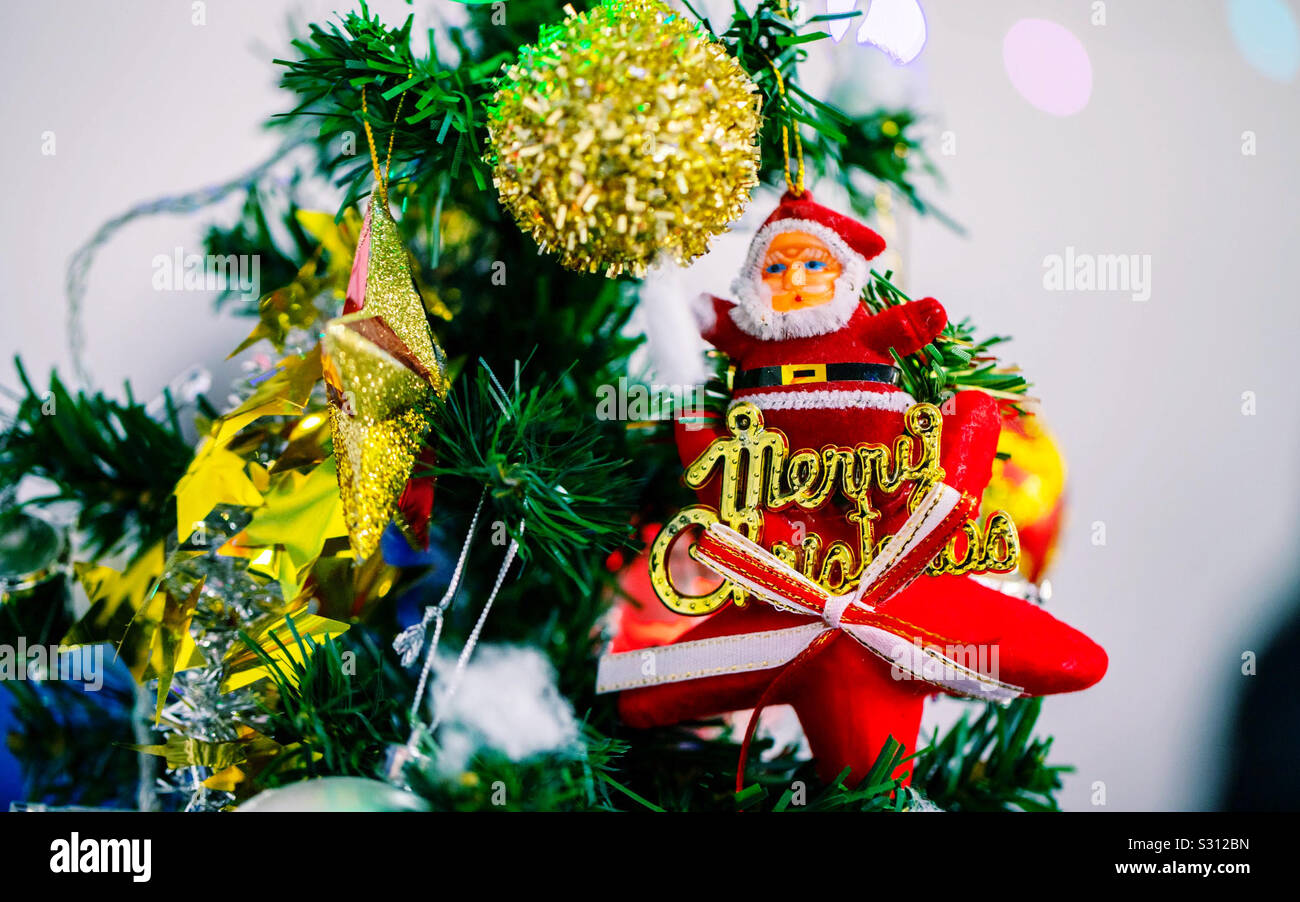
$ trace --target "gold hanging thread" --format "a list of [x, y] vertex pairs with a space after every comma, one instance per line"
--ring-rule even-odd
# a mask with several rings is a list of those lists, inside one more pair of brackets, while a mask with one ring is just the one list
[[782, 122], [782, 143], [785, 160], [784, 172], [788, 189], [794, 196], [802, 196], [805, 189], [805, 166], [802, 145], [797, 123], [793, 127], [794, 142], [797, 158], [797, 181], [792, 178], [790, 152], [790, 123], [794, 121], [782, 74], [776, 62], [769, 57], [768, 59], [775, 76], [779, 93], [785, 110], [786, 117]]
[[[363, 116], [363, 125], [366, 135], [372, 163], [372, 169], [381, 199], [387, 204], [388, 198], [388, 176], [391, 169], [391, 162], [398, 121], [399, 122], [406, 92], [400, 94], [395, 114], [386, 153], [386, 158], [382, 172], [376, 150], [372, 128], [368, 115], [366, 87], [361, 87], [361, 105]], [[413, 73], [408, 71], [407, 78], [409, 79]]]

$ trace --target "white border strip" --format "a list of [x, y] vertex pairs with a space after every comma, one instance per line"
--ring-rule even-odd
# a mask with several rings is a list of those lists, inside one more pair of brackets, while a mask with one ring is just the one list
[[646, 648], [602, 656], [598, 666], [596, 690], [598, 694], [666, 683], [679, 682], [726, 673], [736, 673], [775, 668], [791, 661], [819, 635], [830, 627], [819, 621], [791, 628], [733, 635]]
[[755, 394], [736, 393], [733, 403], [749, 402], [765, 410], [844, 409], [873, 409], [903, 413], [917, 401], [905, 391], [889, 392], [876, 392], [865, 390], [818, 390], [795, 390], [763, 392]]

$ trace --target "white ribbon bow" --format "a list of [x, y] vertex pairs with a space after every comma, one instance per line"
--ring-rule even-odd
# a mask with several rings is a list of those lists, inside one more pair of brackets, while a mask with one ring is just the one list
[[[733, 673], [776, 668], [790, 662], [823, 633], [841, 628], [867, 649], [893, 664], [892, 673], [899, 679], [919, 679], [962, 695], [1005, 704], [1023, 693], [1022, 688], [997, 680], [995, 650], [971, 645], [942, 650], [874, 626], [843, 622], [844, 613], [851, 607], [870, 612], [876, 609], [860, 601], [868, 590], [891, 573], [938, 526], [960, 501], [961, 493], [941, 483], [934, 486], [899, 531], [866, 568], [855, 591], [833, 594], [726, 524], [714, 523], [707, 529], [711, 537], [733, 550], [778, 571], [824, 601], [821, 611], [781, 595], [713, 558], [703, 561], [714, 571], [772, 606], [818, 617], [819, 621], [790, 628], [724, 636], [605, 655], [598, 662], [597, 693], [604, 693]], [[969, 657], [970, 649], [985, 660], [972, 667], [952, 656]], [[906, 587], [906, 581], [880, 602], [880, 607]]]

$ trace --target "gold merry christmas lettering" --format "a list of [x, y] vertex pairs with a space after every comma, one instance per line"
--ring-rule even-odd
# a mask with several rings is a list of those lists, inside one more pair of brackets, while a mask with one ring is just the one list
[[[873, 523], [881, 515], [871, 502], [872, 490], [891, 495], [910, 484], [909, 511], [945, 476], [939, 460], [942, 417], [932, 404], [914, 404], [904, 415], [904, 431], [892, 445], [872, 444], [790, 452], [785, 434], [765, 427], [761, 411], [750, 403], [740, 403], [728, 410], [727, 423], [730, 436], [716, 438], [685, 471], [684, 482], [693, 489], [701, 489], [716, 474], [721, 481], [719, 509], [698, 504], [685, 508], [665, 525], [651, 547], [649, 564], [652, 584], [663, 603], [677, 613], [700, 615], [718, 609], [729, 599], [743, 605], [745, 593], [726, 582], [704, 595], [694, 596], [677, 591], [668, 572], [668, 554], [675, 540], [687, 531], [721, 521], [762, 544], [763, 513], [791, 509], [818, 510], [838, 496], [849, 502], [848, 520], [854, 524], [858, 540], [853, 544], [838, 539], [823, 548], [823, 538], [811, 532], [796, 545], [776, 541], [770, 548], [777, 557], [834, 593], [854, 589], [863, 571], [890, 536], [874, 537]], [[927, 574], [1012, 571], [1018, 565], [1019, 547], [1013, 522], [1001, 511], [992, 513], [982, 529], [977, 522], [968, 522], [927, 567]]]

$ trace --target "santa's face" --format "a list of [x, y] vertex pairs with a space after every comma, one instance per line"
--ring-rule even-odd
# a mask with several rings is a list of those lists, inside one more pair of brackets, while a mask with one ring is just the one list
[[773, 239], [762, 261], [761, 279], [770, 293], [772, 311], [783, 313], [816, 307], [831, 302], [835, 296], [836, 279], [842, 274], [842, 267], [825, 243], [814, 235], [799, 231], [778, 233]]

